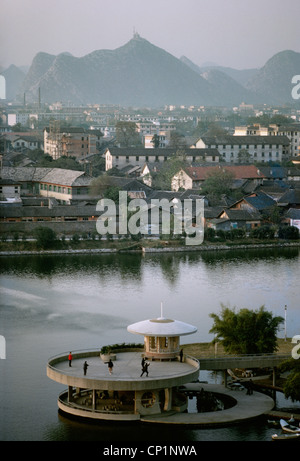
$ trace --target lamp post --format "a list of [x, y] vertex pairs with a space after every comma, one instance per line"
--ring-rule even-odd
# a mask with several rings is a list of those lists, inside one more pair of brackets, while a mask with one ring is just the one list
[[284, 310], [285, 308], [285, 342], [287, 339], [287, 306], [286, 304]]

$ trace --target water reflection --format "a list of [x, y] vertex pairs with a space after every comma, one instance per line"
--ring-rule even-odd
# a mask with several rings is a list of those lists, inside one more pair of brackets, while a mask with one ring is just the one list
[[[269, 429], [262, 424], [253, 423], [242, 427], [210, 429], [178, 428], [139, 426], [139, 431], [130, 425], [115, 426], [113, 431], [109, 425], [89, 426], [73, 421], [69, 421], [57, 414], [57, 395], [65, 388], [47, 379], [45, 367], [49, 357], [65, 351], [98, 347], [118, 342], [132, 342], [136, 340], [126, 329], [127, 325], [160, 314], [160, 302], [164, 301], [164, 314], [197, 326], [198, 333], [185, 338], [183, 342], [211, 341], [213, 337], [208, 333], [211, 327], [210, 312], [219, 313], [221, 303], [256, 309], [263, 304], [276, 315], [283, 315], [283, 306], [288, 305], [287, 331], [290, 336], [300, 333], [299, 298], [299, 276], [300, 262], [299, 249], [261, 250], [162, 254], [102, 255], [69, 255], [2, 257], [0, 266], [1, 284], [0, 334], [5, 335], [7, 346], [7, 360], [0, 360], [0, 438], [7, 440], [138, 440], [144, 441], [241, 440], [270, 440]], [[200, 380], [207, 379], [201, 371]]]

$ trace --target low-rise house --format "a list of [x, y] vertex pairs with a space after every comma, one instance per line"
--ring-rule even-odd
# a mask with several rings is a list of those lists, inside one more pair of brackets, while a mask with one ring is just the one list
[[221, 219], [223, 224], [225, 223], [225, 220], [228, 220], [227, 226], [221, 227], [225, 230], [234, 229], [239, 228], [243, 228], [247, 230], [250, 230], [260, 226], [262, 219], [261, 215], [257, 210], [251, 211], [243, 209], [235, 209], [229, 208], [231, 209], [227, 209], [220, 213], [218, 219]]
[[[106, 171], [114, 167], [121, 168], [128, 164], [135, 166], [137, 165], [142, 167], [146, 163], [163, 163], [177, 154], [177, 150], [173, 148], [155, 148], [151, 149], [145, 148], [138, 148], [135, 147], [131, 148], [107, 148], [104, 154], [106, 163]], [[219, 152], [215, 149], [208, 149], [185, 149], [184, 151], [180, 151], [180, 155], [189, 163], [202, 162], [209, 162], [218, 163], [220, 157]]]
[[252, 165], [240, 165], [230, 166], [226, 165], [224, 166], [219, 165], [217, 166], [213, 166], [187, 167], [180, 169], [181, 170], [172, 177], [172, 190], [177, 190], [181, 188], [186, 189], [199, 189], [208, 177], [209, 178], [215, 172], [222, 170], [232, 173], [234, 180], [250, 180], [254, 181], [256, 186], [262, 183], [264, 176], [256, 166]]
[[140, 176], [143, 182], [152, 188], [154, 176], [158, 174], [164, 164], [158, 162], [154, 162], [152, 163], [145, 163], [140, 169]]
[[6, 203], [17, 203], [21, 201], [20, 196], [21, 185], [18, 181], [11, 179], [4, 179], [0, 178], [0, 199], [1, 205], [5, 204]]
[[251, 212], [255, 211], [264, 212], [276, 206], [276, 202], [273, 198], [262, 192], [256, 192], [239, 200], [229, 207], [232, 209], [241, 210], [247, 210]]
[[83, 200], [89, 198], [89, 187], [93, 179], [83, 171], [69, 170], [67, 169], [53, 168], [16, 167], [18, 168], [4, 167], [2, 171], [2, 177], [6, 179], [11, 179], [19, 182], [21, 186], [21, 195], [35, 195], [37, 194], [43, 197], [53, 197], [65, 204], [69, 204], [73, 201]]
[[290, 226], [293, 226], [298, 228], [298, 229], [300, 233], [300, 209], [290, 208], [287, 212], [285, 216], [285, 219]]
[[39, 195], [46, 197], [53, 197], [63, 204], [71, 204], [72, 201], [84, 200], [89, 199], [89, 188], [93, 179], [93, 178], [82, 171], [70, 170], [57, 168], [53, 168], [44, 176], [39, 180]]
[[43, 145], [41, 141], [41, 140], [34, 136], [21, 136], [16, 138], [16, 139], [12, 141], [12, 145], [13, 149], [18, 150], [30, 149], [29, 150], [41, 149]]
[[96, 221], [99, 215], [96, 211], [96, 206], [85, 206], [69, 205], [53, 206], [25, 206], [3, 207], [0, 211], [0, 222], [48, 222], [71, 222], [92, 221]]
[[296, 189], [292, 188], [292, 189], [287, 190], [281, 197], [278, 201], [278, 206], [288, 209], [291, 208], [296, 208], [300, 209], [300, 189]]

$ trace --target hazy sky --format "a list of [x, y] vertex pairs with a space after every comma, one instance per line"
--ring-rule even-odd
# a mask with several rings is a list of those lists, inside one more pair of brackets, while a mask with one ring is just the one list
[[6, 67], [11, 64], [22, 65], [30, 65], [33, 58], [39, 51], [57, 55], [61, 52], [67, 51], [78, 57], [99, 49], [115, 49], [125, 44], [132, 38], [134, 29], [145, 39], [179, 58], [184, 55], [199, 65], [208, 61], [227, 66], [238, 68], [260, 67], [277, 52], [288, 49], [300, 52], [300, 0], [109, 0], [0, 0], [0, 67]]

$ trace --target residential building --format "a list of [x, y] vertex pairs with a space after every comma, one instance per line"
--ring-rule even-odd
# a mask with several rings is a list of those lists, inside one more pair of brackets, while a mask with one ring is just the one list
[[262, 218], [260, 213], [255, 210], [252, 211], [244, 209], [234, 209], [230, 208], [223, 211], [219, 216], [219, 217], [223, 222], [227, 221], [227, 225], [225, 229], [223, 224], [223, 230], [243, 228], [247, 230], [250, 230], [260, 226]]
[[158, 138], [159, 146], [159, 148], [166, 148], [169, 146], [170, 142], [170, 131], [158, 131], [158, 133], [150, 134], [144, 134], [143, 137], [143, 144], [145, 148], [154, 148], [153, 139], [154, 134], [156, 134]]
[[59, 123], [54, 123], [44, 129], [44, 152], [52, 157], [56, 159], [62, 156], [74, 157], [80, 161], [91, 154], [98, 154], [101, 142], [102, 132], [95, 130], [88, 130], [78, 127], [61, 127]]
[[90, 198], [89, 191], [89, 187], [93, 179], [92, 177], [88, 176], [85, 172], [81, 171], [53, 168], [39, 180], [39, 195], [46, 197], [53, 197], [63, 204], [70, 204], [74, 201], [85, 200]]
[[281, 125], [275, 124], [271, 124], [267, 127], [264, 127], [259, 124], [257, 124], [246, 126], [236, 126], [234, 134], [236, 136], [247, 136], [251, 135], [260, 136], [286, 136], [290, 141], [290, 155], [293, 157], [297, 157], [300, 153], [300, 123], [290, 123], [292, 124]]
[[18, 137], [12, 142], [12, 145], [13, 149], [18, 150], [28, 149], [30, 150], [41, 149], [43, 144], [42, 140], [39, 137], [35, 136], [28, 136], [25, 135]]
[[0, 178], [0, 199], [1, 205], [4, 203], [8, 203], [19, 202], [20, 200], [20, 195], [21, 185], [19, 181], [11, 179], [6, 179]]
[[206, 179], [215, 172], [222, 170], [223, 171], [231, 172], [234, 180], [252, 180], [256, 186], [262, 184], [264, 176], [256, 166], [252, 165], [235, 165], [233, 166], [219, 165], [217, 166], [207, 166], [193, 167], [193, 166], [180, 169], [172, 178], [172, 190], [177, 190], [181, 188], [186, 189], [199, 189]]
[[244, 197], [232, 205], [230, 208], [236, 210], [246, 210], [252, 213], [252, 212], [257, 211], [262, 213], [267, 211], [273, 208], [277, 202], [273, 198], [266, 194], [262, 192], [256, 192]]
[[73, 201], [85, 200], [90, 198], [89, 193], [89, 187], [93, 179], [84, 172], [80, 171], [55, 168], [48, 168], [22, 167], [16, 168], [4, 167], [2, 170], [2, 176], [5, 180], [10, 179], [16, 181], [20, 186], [20, 195], [38, 195], [42, 197], [53, 198], [57, 199], [60, 203], [69, 204]]
[[285, 136], [257, 136], [247, 135], [243, 136], [225, 135], [219, 136], [204, 136], [199, 139], [196, 144], [197, 148], [217, 148], [224, 162], [232, 163], [267, 162], [271, 161], [278, 162], [290, 159], [290, 140]]
[[297, 227], [300, 233], [300, 209], [296, 208], [290, 208], [287, 212], [285, 216], [285, 217], [288, 221], [288, 224], [291, 226]]
[[[150, 149], [136, 148], [107, 148], [104, 154], [106, 163], [106, 171], [114, 167], [121, 168], [128, 164], [134, 166], [138, 165], [142, 167], [146, 163], [153, 163], [155, 162], [162, 163], [175, 156], [177, 153], [176, 149], [168, 148], [161, 149], [157, 148]], [[207, 162], [218, 163], [220, 155], [217, 149], [201, 149], [185, 149], [184, 152], [180, 151], [180, 155], [189, 163], [196, 162]]]

